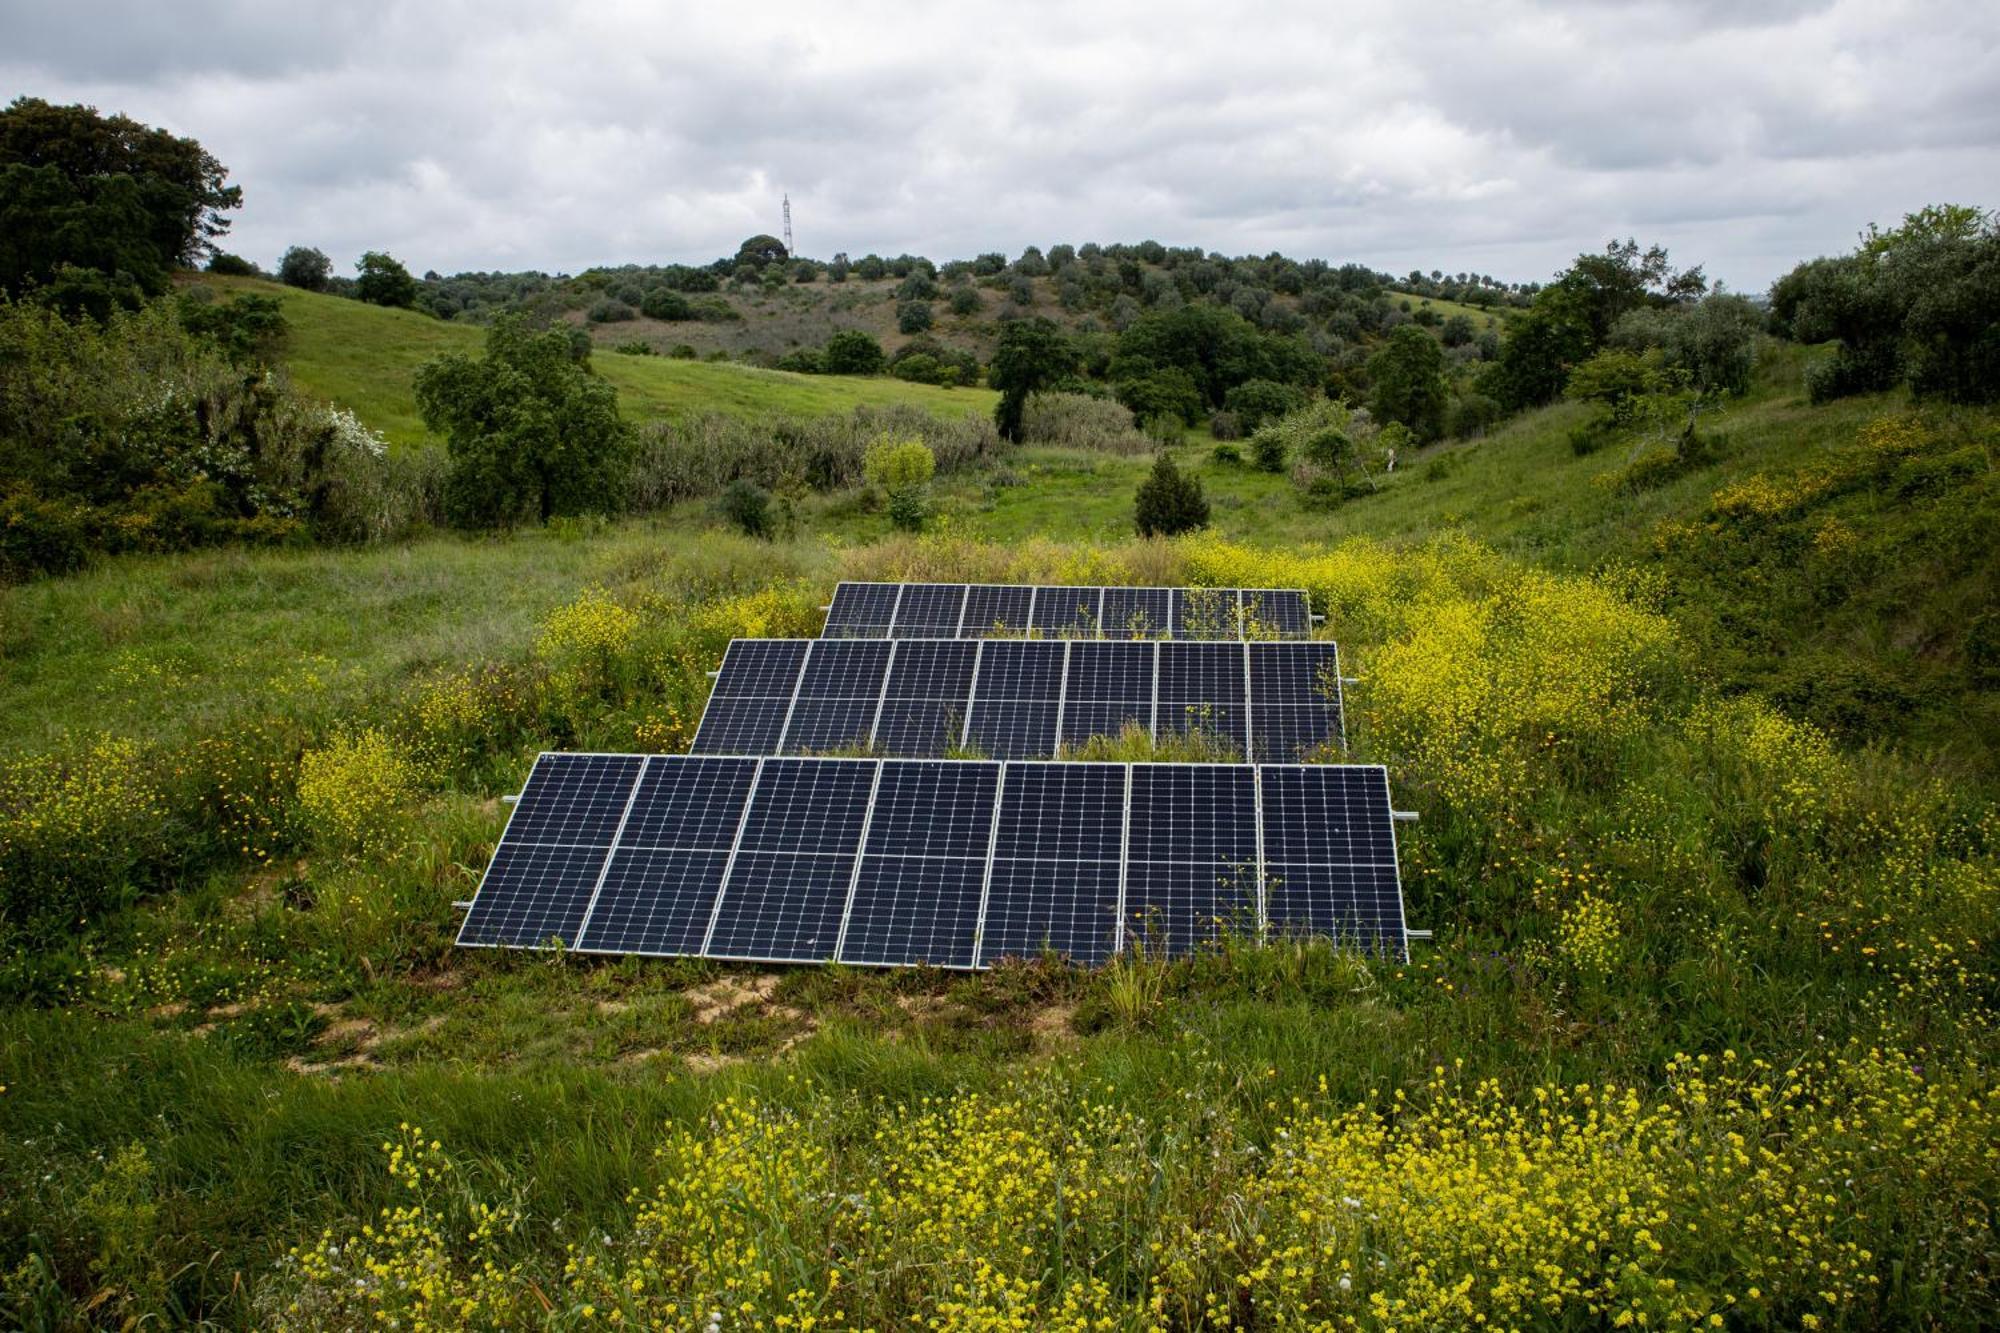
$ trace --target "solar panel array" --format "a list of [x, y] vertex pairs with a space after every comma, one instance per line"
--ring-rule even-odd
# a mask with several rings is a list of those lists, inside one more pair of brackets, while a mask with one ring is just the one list
[[1401, 958], [1407, 943], [1386, 772], [1376, 765], [1135, 764], [544, 753], [535, 765], [459, 935], [460, 945], [780, 962], [975, 968], [1047, 950], [1093, 964], [1137, 943], [1169, 956], [1188, 952], [1233, 931], [1252, 938], [1303, 932]]
[[938, 757], [957, 751], [1008, 760], [1056, 757], [1094, 736], [1116, 736], [1128, 723], [1161, 740], [1201, 731], [1238, 757], [1258, 762], [1291, 762], [1345, 744], [1338, 649], [1332, 642], [1237, 642], [1077, 640], [822, 639], [818, 640], [735, 640], [725, 657], [691, 750], [699, 754], [799, 754], [855, 749], [895, 757]]
[[827, 638], [1071, 638], [1219, 640], [1308, 638], [1312, 621], [1305, 592], [1295, 589], [1173, 588], [840, 582], [836, 590], [822, 634]]

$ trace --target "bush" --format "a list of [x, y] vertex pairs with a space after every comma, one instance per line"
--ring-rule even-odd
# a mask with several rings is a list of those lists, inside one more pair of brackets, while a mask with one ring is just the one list
[[588, 311], [587, 318], [594, 323], [626, 322], [635, 318], [635, 313], [631, 306], [616, 298], [604, 298], [593, 304]]
[[419, 786], [418, 766], [401, 754], [384, 733], [371, 729], [336, 738], [322, 748], [307, 751], [301, 756], [297, 788], [299, 805], [305, 823], [332, 850], [359, 851], [394, 834], [403, 808]]
[[1177, 469], [1169, 452], [1162, 451], [1158, 456], [1152, 474], [1140, 485], [1135, 498], [1135, 526], [1141, 536], [1173, 535], [1201, 528], [1209, 522], [1210, 510], [1198, 479]]
[[1266, 428], [1252, 436], [1250, 442], [1253, 457], [1256, 467], [1264, 471], [1274, 473], [1282, 472], [1286, 467], [1289, 455], [1289, 447], [1285, 435], [1273, 429]]
[[776, 362], [776, 369], [790, 372], [808, 374], [826, 374], [825, 357], [820, 351], [813, 349], [797, 349], [781, 358]]
[[929, 330], [933, 324], [933, 314], [928, 302], [919, 300], [903, 301], [897, 306], [897, 322], [899, 331], [905, 334], [916, 334]]
[[625, 340], [613, 345], [610, 350], [615, 353], [634, 356], [657, 356], [657, 351], [651, 343], [641, 338], [634, 338]]
[[1236, 443], [1218, 442], [1211, 451], [1211, 456], [1216, 463], [1231, 466], [1240, 466], [1243, 461], [1243, 454], [1241, 449]]
[[957, 287], [950, 296], [949, 307], [954, 315], [965, 317], [977, 314], [982, 309], [982, 300], [977, 290], [968, 284]]
[[1143, 453], [1153, 446], [1136, 428], [1131, 412], [1119, 403], [1076, 393], [1039, 392], [1028, 395], [1022, 414], [1021, 437], [1025, 443], [1065, 448], [1088, 449], [1123, 455]]
[[936, 460], [931, 450], [919, 440], [898, 438], [885, 434], [869, 447], [863, 461], [863, 473], [866, 479], [888, 495], [891, 520], [897, 527], [912, 531], [921, 529], [928, 514], [928, 486], [935, 472]]
[[1218, 441], [1230, 441], [1242, 439], [1246, 433], [1241, 420], [1236, 414], [1227, 410], [1219, 410], [1210, 415], [1210, 435]]
[[723, 490], [718, 502], [718, 508], [723, 517], [747, 535], [768, 540], [774, 536], [771, 493], [753, 482], [739, 478]]
[[235, 254], [218, 250], [211, 257], [206, 267], [207, 271], [218, 275], [248, 277], [258, 276], [258, 270], [253, 263]]
[[827, 341], [823, 355], [825, 372], [830, 374], [869, 375], [880, 373], [886, 362], [886, 356], [879, 342], [872, 336], [860, 330], [844, 330], [833, 335]]
[[1250, 379], [1229, 389], [1225, 395], [1224, 407], [1238, 419], [1244, 432], [1252, 433], [1268, 422], [1280, 419], [1304, 406], [1309, 396], [1300, 386], [1265, 379]]
[[1503, 409], [1495, 399], [1475, 391], [1466, 393], [1453, 402], [1448, 420], [1448, 431], [1452, 437], [1462, 439], [1482, 436], [1503, 418]]
[[699, 356], [698, 350], [692, 344], [682, 343], [677, 343], [670, 348], [667, 354], [670, 359], [689, 360], [696, 360]]
[[659, 287], [645, 294], [640, 304], [640, 312], [648, 318], [663, 321], [688, 321], [696, 318], [695, 306], [682, 293], [666, 287]]

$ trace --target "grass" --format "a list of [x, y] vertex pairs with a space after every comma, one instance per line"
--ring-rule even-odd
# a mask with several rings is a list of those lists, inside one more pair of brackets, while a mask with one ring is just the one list
[[[1137, 543], [1127, 532], [1142, 461], [1035, 449], [939, 483], [942, 532], [901, 538], [855, 494], [808, 498], [801, 536], [770, 545], [728, 535], [701, 505], [641, 521], [365, 550], [233, 551], [115, 561], [0, 595], [0, 900], [34, 909], [31, 882], [77, 913], [6, 916], [0, 1002], [0, 1323], [349, 1327], [374, 1322], [352, 1282], [287, 1253], [369, 1255], [363, 1284], [413, 1324], [427, 1273], [477, 1312], [430, 1311], [439, 1324], [703, 1326], [728, 1290], [732, 1326], [807, 1312], [885, 1327], [945, 1309], [1060, 1327], [1065, 1298], [1124, 1329], [1353, 1316], [1359, 1326], [1606, 1322], [1635, 1308], [1654, 1326], [1979, 1327], [1994, 1288], [1994, 843], [1987, 731], [1964, 724], [1954, 767], [1911, 716], [1846, 749], [1781, 710], [1745, 619], [1851, 664], [1879, 660], [1870, 630], [1935, 675], [1938, 697], [1975, 707], [1949, 627], [1978, 609], [1990, 417], [1938, 417], [1862, 483], [1817, 491], [1768, 523], [1729, 518], [1715, 492], [1753, 477], [1835, 476], [1892, 397], [1810, 408], [1784, 352], [1726, 421], [1716, 461], [1644, 489], [1622, 484], [1622, 454], [1573, 455], [1564, 407], [1411, 460], [1374, 493], [1330, 510], [1304, 507], [1288, 479], [1181, 450], [1209, 488], [1218, 531], [1181, 543]], [[1227, 940], [1187, 961], [1135, 957], [1091, 974], [1039, 959], [976, 976], [459, 953], [449, 939], [533, 750], [671, 748], [730, 635], [806, 633], [833, 577], [900, 574], [1310, 586], [1364, 685], [1350, 693], [1356, 759], [1389, 764], [1398, 804], [1423, 816], [1398, 832], [1412, 922], [1439, 932], [1406, 966], [1306, 943]], [[1788, 582], [1833, 518], [1871, 555], [1838, 587]], [[102, 731], [134, 744], [49, 786], [16, 762]], [[1610, 1197], [1660, 1212], [1646, 1239], [1594, 1207]], [[389, 1172], [385, 1142], [440, 1173], [411, 1184]], [[1556, 1302], [1526, 1313], [1505, 1303], [1524, 1282]], [[1092, 753], [1161, 757], [1140, 735]], [[300, 758], [338, 778], [303, 796]], [[1739, 1174], [1730, 1134], [1769, 1171]]]
[[[484, 335], [478, 327], [442, 322], [428, 316], [295, 289], [262, 280], [204, 275], [201, 280], [225, 292], [249, 292], [279, 298], [291, 331], [280, 357], [296, 384], [309, 393], [348, 408], [397, 445], [412, 445], [426, 438], [412, 388], [415, 373], [425, 361], [449, 351], [477, 355]], [[991, 412], [998, 395], [983, 389], [941, 389], [886, 377], [806, 376], [728, 363], [623, 355], [600, 348], [592, 362], [619, 391], [622, 411], [636, 422], [709, 412], [764, 417], [838, 413], [859, 405], [910, 404], [941, 415]]]

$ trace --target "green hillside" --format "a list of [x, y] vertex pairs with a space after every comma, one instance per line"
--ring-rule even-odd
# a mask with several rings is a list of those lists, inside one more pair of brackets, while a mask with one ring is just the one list
[[[408, 444], [425, 438], [412, 393], [413, 374], [425, 361], [449, 350], [477, 354], [483, 335], [476, 326], [443, 322], [428, 316], [300, 290], [261, 280], [205, 275], [199, 280], [225, 291], [253, 292], [280, 299], [290, 330], [279, 357], [297, 384], [310, 393], [349, 408], [395, 443]], [[622, 411], [636, 421], [714, 412], [759, 417], [837, 413], [859, 405], [907, 404], [941, 415], [991, 412], [998, 395], [982, 389], [942, 389], [887, 377], [811, 376], [759, 369], [729, 362], [704, 362], [618, 354], [601, 347], [593, 360], [599, 372], [619, 389]]]

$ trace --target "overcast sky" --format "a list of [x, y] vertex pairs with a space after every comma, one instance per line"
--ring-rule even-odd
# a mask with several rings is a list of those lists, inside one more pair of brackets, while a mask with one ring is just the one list
[[1797, 2], [1607, 3], [1095, 3], [979, 5], [556, 3], [95, 3], [0, 0], [0, 92], [95, 104], [200, 139], [245, 190], [228, 247], [268, 267], [289, 244], [318, 245], [346, 272], [363, 249], [387, 248], [414, 269], [580, 269], [596, 263], [707, 261], [780, 224], [780, 192], [789, 191], [801, 253], [921, 252], [939, 260], [1038, 244], [1151, 240], [1205, 248], [1544, 280], [1577, 252], [1630, 233], [1744, 290], [1760, 291], [1799, 258], [1850, 249], [1858, 229], [1935, 201], [2000, 205], [2000, 3]]

